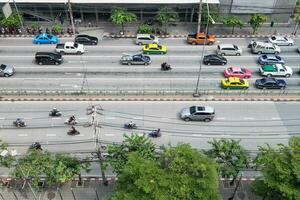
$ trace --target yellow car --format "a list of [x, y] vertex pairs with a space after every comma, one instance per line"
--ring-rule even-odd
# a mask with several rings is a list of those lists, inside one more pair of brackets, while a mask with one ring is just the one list
[[249, 87], [249, 82], [247, 80], [241, 79], [237, 77], [231, 77], [221, 80], [221, 87], [224, 89], [248, 89]]
[[165, 54], [167, 53], [167, 49], [165, 45], [153, 44], [146, 44], [148, 45], [144, 45], [143, 48], [143, 53], [146, 54]]

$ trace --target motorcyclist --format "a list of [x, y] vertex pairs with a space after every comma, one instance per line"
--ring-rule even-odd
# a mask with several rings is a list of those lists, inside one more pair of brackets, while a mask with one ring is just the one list
[[34, 142], [30, 147], [30, 149], [42, 150], [41, 144], [38, 142]]
[[15, 122], [16, 124], [16, 126], [21, 126], [25, 123], [19, 118], [17, 118]]
[[77, 122], [76, 121], [76, 119], [74, 115], [73, 115], [69, 118], [68, 122], [69, 124]]
[[69, 131], [70, 134], [76, 134], [77, 132], [80, 133], [74, 128], [76, 127], [72, 126], [71, 127]]
[[165, 62], [161, 64], [161, 69], [163, 70], [167, 70], [171, 69], [170, 65], [167, 63]]
[[135, 122], [134, 124], [131, 120], [128, 124], [128, 128], [134, 128], [135, 124]]
[[58, 109], [54, 107], [51, 112], [51, 114], [55, 116], [56, 115], [60, 112], [59, 111]]
[[160, 135], [160, 128], [158, 128], [154, 130], [150, 133], [150, 136], [155, 137], [159, 137]]

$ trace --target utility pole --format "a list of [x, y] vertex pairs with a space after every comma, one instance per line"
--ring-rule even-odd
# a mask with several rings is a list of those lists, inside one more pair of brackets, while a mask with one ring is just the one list
[[24, 30], [24, 27], [23, 22], [19, 13], [18, 7], [17, 6], [15, 0], [13, 0], [14, 5], [17, 13], [18, 15], [19, 20], [21, 25], [22, 30]]
[[202, 9], [203, 0], [200, 0], [199, 5], [198, 20], [197, 33], [199, 33], [201, 28], [201, 23]]
[[73, 15], [72, 8], [70, 0], [68, 0], [68, 9], [70, 17], [71, 23], [73, 33], [74, 37], [76, 33], [75, 31], [75, 27], [74, 24]]
[[100, 128], [98, 124], [97, 118], [97, 114], [101, 115], [103, 114], [99, 111], [103, 111], [104, 110], [100, 107], [102, 106], [94, 106], [94, 105], [89, 108], [87, 108], [88, 113], [87, 114], [92, 116], [91, 120], [91, 124], [93, 128], [95, 139], [96, 156], [98, 157], [100, 164], [101, 173], [103, 182], [103, 184], [107, 186], [108, 184], [108, 182], [105, 175], [104, 163], [104, 159], [101, 151], [101, 147], [100, 132]]
[[231, 0], [229, 12], [230, 15], [232, 13], [233, 1], [234, 0]]

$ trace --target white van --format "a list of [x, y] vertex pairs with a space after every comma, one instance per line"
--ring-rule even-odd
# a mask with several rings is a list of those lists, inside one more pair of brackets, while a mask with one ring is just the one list
[[159, 40], [158, 37], [154, 36], [156, 35], [148, 34], [137, 34], [136, 39], [136, 44], [140, 45], [149, 44], [156, 43], [154, 44], [159, 44]]

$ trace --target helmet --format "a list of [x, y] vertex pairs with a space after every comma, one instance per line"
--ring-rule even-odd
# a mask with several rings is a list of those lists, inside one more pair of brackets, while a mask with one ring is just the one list
[[57, 110], [58, 109], [54, 107], [53, 110]]

